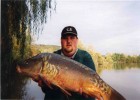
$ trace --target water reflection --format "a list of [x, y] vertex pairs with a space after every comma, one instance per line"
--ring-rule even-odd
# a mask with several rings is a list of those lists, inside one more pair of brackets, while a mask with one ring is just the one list
[[1, 83], [1, 98], [4, 99], [21, 99], [21, 97], [25, 94], [23, 88], [25, 85], [27, 81], [27, 78], [23, 77], [22, 77], [14, 71], [9, 71], [9, 73], [6, 73], [2, 72]]
[[116, 69], [108, 70], [103, 70], [101, 74], [100, 73], [101, 78], [114, 88], [122, 94], [126, 99], [127, 100], [140, 100], [140, 84], [139, 86], [140, 82], [140, 68], [139, 68], [140, 66], [135, 65], [131, 66], [127, 65], [129, 66], [122, 69], [124, 70], [120, 69], [122, 67], [118, 67], [114, 66], [115, 68]]
[[[115, 65], [105, 66], [99, 66], [97, 70], [101, 77], [101, 78], [118, 91], [128, 100], [140, 100], [140, 77], [140, 64], [131, 64], [127, 65], [121, 64], [113, 64]], [[32, 79], [25, 77], [16, 73], [15, 70], [13, 70], [6, 74], [7, 73], [1, 73], [3, 74], [2, 77], [2, 98], [5, 99], [15, 99], [32, 100], [43, 100], [44, 96], [44, 94], [41, 89], [36, 82], [32, 81]]]
[[24, 76], [17, 73], [14, 68], [10, 71], [9, 70], [7, 71], [6, 72], [3, 68], [2, 72], [1, 85], [1, 99], [15, 99], [30, 100], [43, 100], [44, 96], [43, 91], [42, 93], [41, 89], [36, 82], [32, 81], [32, 79]]
[[128, 63], [130, 64], [124, 63], [115, 63], [113, 64], [109, 64], [105, 66], [99, 65], [97, 68], [97, 73], [100, 74], [103, 72], [101, 71], [108, 70], [122, 70], [134, 68], [140, 68], [140, 63]]
[[25, 100], [43, 100], [45, 95], [44, 94], [41, 89], [36, 82], [35, 82], [31, 79], [30, 78], [27, 82], [27, 83], [24, 88], [26, 92], [26, 96], [25, 94], [23, 98]]

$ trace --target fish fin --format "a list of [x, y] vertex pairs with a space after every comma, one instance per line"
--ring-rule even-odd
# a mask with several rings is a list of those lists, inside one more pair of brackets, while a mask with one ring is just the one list
[[99, 89], [96, 89], [96, 87], [89, 85], [90, 86], [86, 86], [86, 89], [85, 87], [83, 91], [85, 92], [83, 93], [93, 98], [96, 98], [98, 100], [109, 100], [107, 99], [103, 99], [103, 98], [100, 92], [96, 91]]
[[62, 91], [62, 93], [63, 91], [65, 95], [66, 94], [70, 96], [71, 96], [71, 93], [70, 93], [59, 85], [57, 84], [56, 86], [60, 88]]
[[[94, 93], [88, 93], [88, 95], [97, 99], [98, 100], [104, 100], [102, 96], [101, 97], [100, 93], [94, 91]], [[96, 97], [95, 95], [96, 93]], [[97, 97], [97, 95], [98, 95], [98, 96]]]
[[39, 78], [40, 76], [41, 80], [43, 80], [43, 81], [49, 88], [53, 89], [50, 82], [43, 77], [43, 75], [39, 74]]
[[[47, 77], [43, 78], [45, 77], [41, 74], [39, 74], [39, 76], [43, 81], [49, 88], [54, 89], [51, 87], [51, 82], [50, 82], [46, 79], [45, 78]], [[52, 83], [54, 85], [60, 88], [62, 91], [63, 92], [68, 95], [71, 96], [71, 93], [70, 93], [59, 85], [57, 84]]]
[[50, 82], [45, 80], [44, 82], [49, 88], [53, 89]]

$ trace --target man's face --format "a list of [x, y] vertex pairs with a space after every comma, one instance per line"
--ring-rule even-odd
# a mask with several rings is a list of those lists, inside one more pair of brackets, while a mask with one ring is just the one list
[[67, 35], [61, 38], [61, 42], [62, 50], [66, 53], [75, 53], [75, 52], [77, 49], [78, 38], [74, 35]]

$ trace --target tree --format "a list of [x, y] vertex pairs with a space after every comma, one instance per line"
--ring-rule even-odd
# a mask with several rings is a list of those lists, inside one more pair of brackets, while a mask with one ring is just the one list
[[[31, 33], [38, 32], [34, 34], [36, 34], [40, 32], [42, 28], [43, 27], [37, 27], [39, 26], [46, 22], [47, 18], [47, 12], [52, 10], [52, 0], [2, 0], [1, 5], [1, 45], [2, 49], [1, 54], [1, 65], [2, 65], [1, 69], [2, 75], [1, 73], [2, 79], [2, 90], [1, 90], [3, 100], [4, 99], [11, 98], [6, 95], [11, 93], [8, 92], [9, 87], [7, 84], [8, 82], [12, 83], [11, 81], [11, 77], [14, 76], [15, 72], [15, 67], [16, 63], [15, 63], [17, 60], [25, 58], [26, 55], [30, 55], [28, 53], [30, 50], [29, 45], [30, 47], [31, 39]], [[28, 28], [28, 32], [27, 30]]]
[[108, 53], [105, 57], [107, 62], [109, 63], [113, 63], [112, 56], [112, 55]]
[[137, 63], [140, 63], [140, 55], [138, 56], [137, 57]]

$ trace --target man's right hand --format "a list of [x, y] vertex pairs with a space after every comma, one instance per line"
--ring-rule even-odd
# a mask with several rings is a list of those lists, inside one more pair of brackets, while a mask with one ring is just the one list
[[43, 86], [43, 81], [41, 79], [37, 80], [33, 78], [31, 79], [39, 84], [37, 85], [41, 87]]
[[43, 81], [41, 80], [38, 81], [38, 86], [42, 87], [43, 85]]

